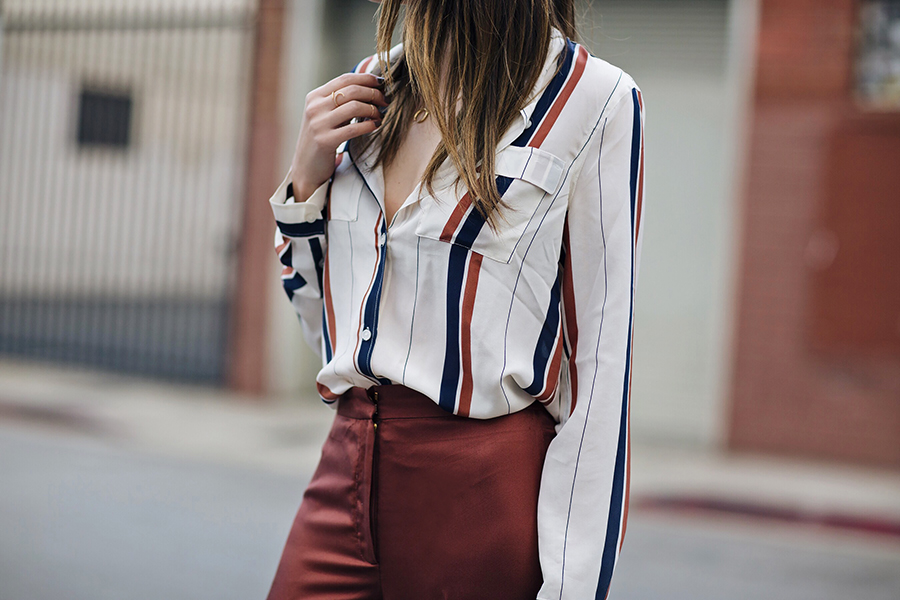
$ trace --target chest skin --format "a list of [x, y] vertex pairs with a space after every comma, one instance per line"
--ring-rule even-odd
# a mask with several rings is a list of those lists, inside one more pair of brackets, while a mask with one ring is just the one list
[[387, 223], [391, 223], [395, 214], [414, 190], [421, 180], [425, 170], [441, 139], [440, 132], [430, 117], [420, 123], [412, 122], [393, 161], [384, 168], [384, 200]]

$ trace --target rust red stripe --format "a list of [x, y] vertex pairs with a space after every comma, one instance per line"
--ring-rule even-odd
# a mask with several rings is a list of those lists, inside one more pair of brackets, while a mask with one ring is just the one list
[[473, 381], [471, 365], [471, 323], [482, 258], [482, 254], [471, 252], [470, 257], [468, 271], [464, 292], [462, 312], [461, 329], [462, 381], [459, 403], [457, 414], [461, 416], [469, 416], [473, 387]]
[[566, 253], [564, 262], [563, 297], [566, 331], [570, 347], [569, 366], [571, 385], [571, 395], [570, 414], [574, 411], [577, 395], [577, 371], [576, 360], [578, 332], [575, 309], [574, 286], [572, 271], [572, 256], [569, 237], [568, 218], [565, 220], [563, 234], [563, 242]]
[[550, 365], [546, 379], [544, 391], [536, 398], [543, 402], [551, 398], [554, 394], [558, 386], [563, 344], [564, 345], [562, 320], [560, 320], [558, 328], [556, 347]]
[[557, 98], [540, 127], [528, 145], [534, 147], [539, 147], [545, 139], [578, 82], [585, 68], [588, 53], [584, 47], [579, 45], [578, 50], [578, 56], [571, 76], [562, 91]]
[[276, 247], [276, 254], [280, 257], [284, 249], [290, 242], [289, 238], [282, 236], [283, 242]]
[[373, 59], [375, 55], [370, 55], [372, 56], [367, 57], [360, 66], [359, 71], [357, 72], [361, 73], [366, 72], [366, 70], [368, 66]]
[[458, 203], [444, 227], [440, 236], [440, 241], [450, 242], [453, 236], [460, 224], [471, 203], [471, 200], [468, 191]]

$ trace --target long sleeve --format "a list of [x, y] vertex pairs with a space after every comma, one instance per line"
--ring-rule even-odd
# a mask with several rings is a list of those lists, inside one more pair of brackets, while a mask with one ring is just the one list
[[626, 76], [596, 125], [584, 151], [584, 160], [571, 188], [563, 245], [564, 280], [562, 298], [566, 355], [561, 383], [560, 422], [544, 462], [538, 507], [539, 548], [544, 581], [538, 600], [579, 600], [606, 599], [626, 530], [630, 476], [630, 443], [629, 420], [634, 298], [642, 240], [643, 152], [643, 107], [640, 89]]
[[282, 284], [290, 302], [298, 316], [305, 338], [310, 346], [322, 357], [330, 353], [323, 347], [324, 339], [322, 334], [323, 312], [323, 280], [325, 265], [326, 243], [324, 210], [331, 180], [325, 182], [304, 202], [295, 202], [291, 180], [291, 169], [269, 200], [276, 220], [275, 247], [282, 266]]

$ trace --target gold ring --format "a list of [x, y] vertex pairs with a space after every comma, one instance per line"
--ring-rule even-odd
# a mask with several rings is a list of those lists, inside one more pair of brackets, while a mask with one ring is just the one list
[[340, 106], [336, 98], [336, 95], [339, 95], [343, 96], [344, 94], [338, 90], [334, 90], [332, 94], [332, 98], [334, 103], [336, 107]]

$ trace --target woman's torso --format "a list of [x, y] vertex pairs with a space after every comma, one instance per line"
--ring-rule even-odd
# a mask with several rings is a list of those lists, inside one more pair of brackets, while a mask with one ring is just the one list
[[[567, 392], [566, 360], [560, 302], [563, 272], [561, 264], [570, 175], [621, 70], [592, 57], [586, 49], [556, 34], [536, 90], [543, 90], [503, 136], [496, 152], [498, 190], [514, 210], [502, 209], [499, 231], [494, 234], [467, 199], [464, 185], [452, 186], [456, 173], [448, 160], [439, 168], [431, 197], [417, 184], [437, 141], [424, 127], [388, 172], [372, 167], [374, 148], [359, 156], [346, 155], [333, 176], [327, 208], [327, 249], [324, 264], [323, 357], [325, 364], [316, 378], [324, 397], [337, 396], [352, 386], [399, 383], [425, 393], [449, 412], [487, 419], [519, 410], [539, 399], [553, 411], [553, 399]], [[366, 60], [356, 70], [373, 70], [372, 60]], [[555, 74], [558, 56], [563, 67]]]

